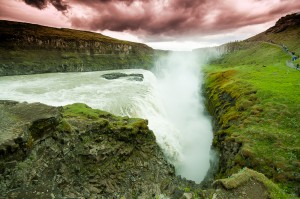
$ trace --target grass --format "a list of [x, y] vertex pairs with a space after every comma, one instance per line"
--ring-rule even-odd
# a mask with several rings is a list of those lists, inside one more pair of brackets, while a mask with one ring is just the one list
[[[242, 144], [241, 148], [236, 156], [232, 167], [226, 171], [223, 170], [223, 175], [228, 175], [232, 174], [245, 166], [252, 168], [264, 174], [278, 183], [286, 191], [290, 193], [297, 192], [299, 184], [297, 176], [299, 176], [300, 158], [300, 71], [290, 68], [286, 66], [286, 60], [290, 60], [290, 56], [285, 53], [280, 47], [264, 42], [254, 42], [251, 47], [240, 50], [224, 55], [205, 68], [206, 78], [206, 86], [209, 91], [208, 96], [212, 102], [210, 110], [222, 110], [217, 113], [213, 113], [219, 118], [219, 126], [221, 127], [216, 134], [216, 145], [221, 137], [228, 141], [234, 141]], [[220, 93], [227, 93], [233, 99], [225, 101], [220, 98]]]
[[[298, 59], [294, 61], [294, 65], [299, 64], [300, 66], [300, 58]], [[300, 55], [298, 56], [300, 57]]]
[[[285, 65], [286, 61], [287, 60], [291, 60], [291, 56], [286, 53], [279, 47], [265, 42], [253, 42], [252, 45], [247, 45], [252, 47], [250, 47], [225, 55], [220, 59], [214, 62], [214, 63], [222, 66], [223, 67], [228, 67], [245, 65], [252, 66], [265, 66], [269, 65], [276, 66], [280, 66]], [[243, 43], [249, 43], [247, 42], [240, 42]]]
[[290, 51], [294, 51], [297, 53], [295, 54], [300, 54], [300, 50], [299, 48], [300, 44], [300, 40], [299, 27], [292, 27], [285, 31], [284, 31], [274, 34], [268, 34], [262, 33], [255, 36], [247, 40], [250, 41], [271, 41], [277, 44], [283, 44], [287, 46]]
[[76, 103], [74, 104], [65, 106], [64, 109], [64, 116], [68, 118], [71, 117], [75, 117], [87, 119], [98, 119], [101, 117], [108, 117], [112, 116], [110, 113], [103, 111], [91, 108], [85, 104], [81, 103]]

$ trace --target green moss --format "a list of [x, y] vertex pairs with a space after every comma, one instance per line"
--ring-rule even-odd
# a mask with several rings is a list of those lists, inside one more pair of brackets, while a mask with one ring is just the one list
[[63, 115], [67, 118], [70, 117], [84, 118], [93, 119], [97, 119], [103, 117], [110, 117], [112, 116], [110, 113], [96, 109], [93, 109], [85, 104], [81, 103], [76, 103], [74, 104], [65, 106]]
[[118, 139], [126, 141], [130, 141], [137, 137], [141, 136], [142, 139], [147, 139], [151, 141], [155, 142], [155, 137], [153, 132], [149, 131], [148, 126], [148, 121], [138, 118], [132, 118], [116, 116], [111, 114], [107, 112], [96, 109], [91, 108], [85, 104], [79, 103], [74, 104], [65, 106], [63, 113], [64, 117], [67, 120], [73, 118], [77, 120], [83, 120], [87, 123], [91, 125], [91, 129], [95, 125], [98, 129], [98, 126], [104, 127], [108, 127], [107, 128], [105, 133], [114, 133]]
[[34, 144], [34, 140], [32, 136], [30, 135], [28, 139], [26, 144], [26, 148], [31, 149], [33, 148]]
[[59, 124], [57, 128], [58, 130], [63, 132], [70, 133], [72, 132], [72, 128], [70, 124], [64, 119], [62, 119]]
[[191, 190], [191, 188], [189, 187], [185, 187], [184, 190], [184, 192], [190, 192]]

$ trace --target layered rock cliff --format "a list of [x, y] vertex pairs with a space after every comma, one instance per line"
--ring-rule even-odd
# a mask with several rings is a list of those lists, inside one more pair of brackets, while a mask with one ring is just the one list
[[154, 60], [154, 50], [144, 44], [137, 43], [119, 40], [108, 37], [98, 33], [67, 29], [59, 29], [24, 23], [5, 21], [0, 21], [0, 75], [12, 75], [29, 74], [51, 72], [60, 72], [91, 71], [115, 69], [136, 68], [150, 69]]

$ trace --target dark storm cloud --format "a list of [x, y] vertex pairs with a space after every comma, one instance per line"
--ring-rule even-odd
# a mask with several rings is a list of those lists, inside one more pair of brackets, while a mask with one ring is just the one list
[[89, 0], [87, 1], [73, 0], [73, 2], [79, 4], [92, 8], [96, 12], [88, 18], [75, 17], [71, 19], [72, 23], [75, 27], [81, 27], [90, 28], [93, 30], [106, 30], [106, 29], [114, 31], [137, 31], [152, 35], [166, 33], [170, 33], [174, 34], [183, 30], [190, 31], [191, 28], [200, 25], [202, 21], [202, 16], [208, 11], [205, 11], [209, 5], [208, 1], [177, 0], [173, 1], [155, 0], [150, 1], [146, 0], [111, 0], [101, 1]]
[[270, 0], [247, 0], [243, 2], [252, 3], [259, 3], [264, 6], [266, 11], [260, 12], [253, 10], [242, 9], [243, 5], [240, 1], [206, 0], [116, 0], [71, 0], [74, 5], [79, 4], [91, 8], [94, 12], [87, 17], [79, 17], [73, 16], [71, 19], [72, 25], [79, 28], [85, 28], [97, 31], [98, 30], [125, 31], [134, 32], [149, 36], [178, 36], [182, 34], [212, 34], [230, 30], [249, 25], [261, 24], [273, 20], [277, 17], [296, 10], [300, 10], [300, 1], [294, 0], [279, 1], [275, 4]]
[[231, 0], [64, 0], [22, 0], [26, 3], [39, 9], [43, 9], [50, 5], [54, 6], [59, 11], [65, 12], [71, 9], [71, 14], [67, 15], [73, 27], [83, 29], [98, 31], [106, 30], [131, 32], [135, 34], [149, 38], [161, 38], [176, 37], [184, 35], [218, 34], [224, 32], [228, 32], [234, 29], [250, 25], [262, 24], [279, 18], [279, 17], [292, 12], [300, 11], [300, 0], [245, 0], [241, 1]]
[[39, 9], [43, 9], [47, 7], [49, 5], [47, 4], [51, 4], [59, 11], [67, 11], [67, 10], [69, 7], [64, 1], [60, 0], [23, 0], [25, 3], [31, 6], [35, 7]]

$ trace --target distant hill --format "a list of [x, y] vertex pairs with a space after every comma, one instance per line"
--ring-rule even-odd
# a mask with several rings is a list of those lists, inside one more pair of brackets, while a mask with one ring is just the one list
[[[228, 64], [248, 64], [251, 62], [259, 62], [262, 64], [269, 64], [271, 60], [269, 58], [273, 59], [274, 63], [278, 63], [278, 60], [283, 61], [280, 57], [287, 56], [282, 53], [280, 49], [282, 45], [287, 46], [289, 50], [294, 52], [299, 55], [300, 53], [300, 13], [295, 13], [283, 17], [278, 20], [274, 26], [263, 32], [247, 39], [243, 41], [239, 41], [227, 43], [217, 47], [215, 49], [227, 56], [223, 57], [223, 59], [218, 59], [218, 62], [223, 61]], [[258, 53], [254, 58], [248, 55], [254, 55], [254, 53]], [[278, 48], [273, 49], [274, 46]], [[274, 55], [272, 53], [275, 49]], [[246, 59], [242, 58], [249, 57]]]
[[263, 32], [246, 40], [247, 41], [263, 41], [276, 43], [280, 44], [284, 44], [290, 46], [291, 48], [298, 47], [299, 49], [300, 39], [300, 13], [295, 13], [293, 14], [287, 15], [279, 19], [274, 26]]
[[286, 45], [291, 49], [299, 48], [300, 44], [300, 13], [295, 13], [293, 14], [287, 15], [279, 19], [274, 26], [265, 31], [247, 39], [242, 41], [235, 41], [224, 44], [216, 47], [204, 48], [195, 49], [194, 51], [200, 53], [209, 52], [211, 53], [217, 50], [221, 53], [230, 53], [235, 51], [239, 51], [239, 50], [252, 48], [258, 44], [262, 42], [267, 42], [281, 45], [282, 44]]
[[63, 29], [42, 26], [33, 24], [8, 21], [0, 21], [0, 76], [7, 75], [30, 74], [36, 73], [55, 72], [93, 71], [113, 69], [134, 68], [150, 68], [153, 62], [154, 50], [145, 44], [137, 43], [115, 39], [98, 33], [61, 28]]

